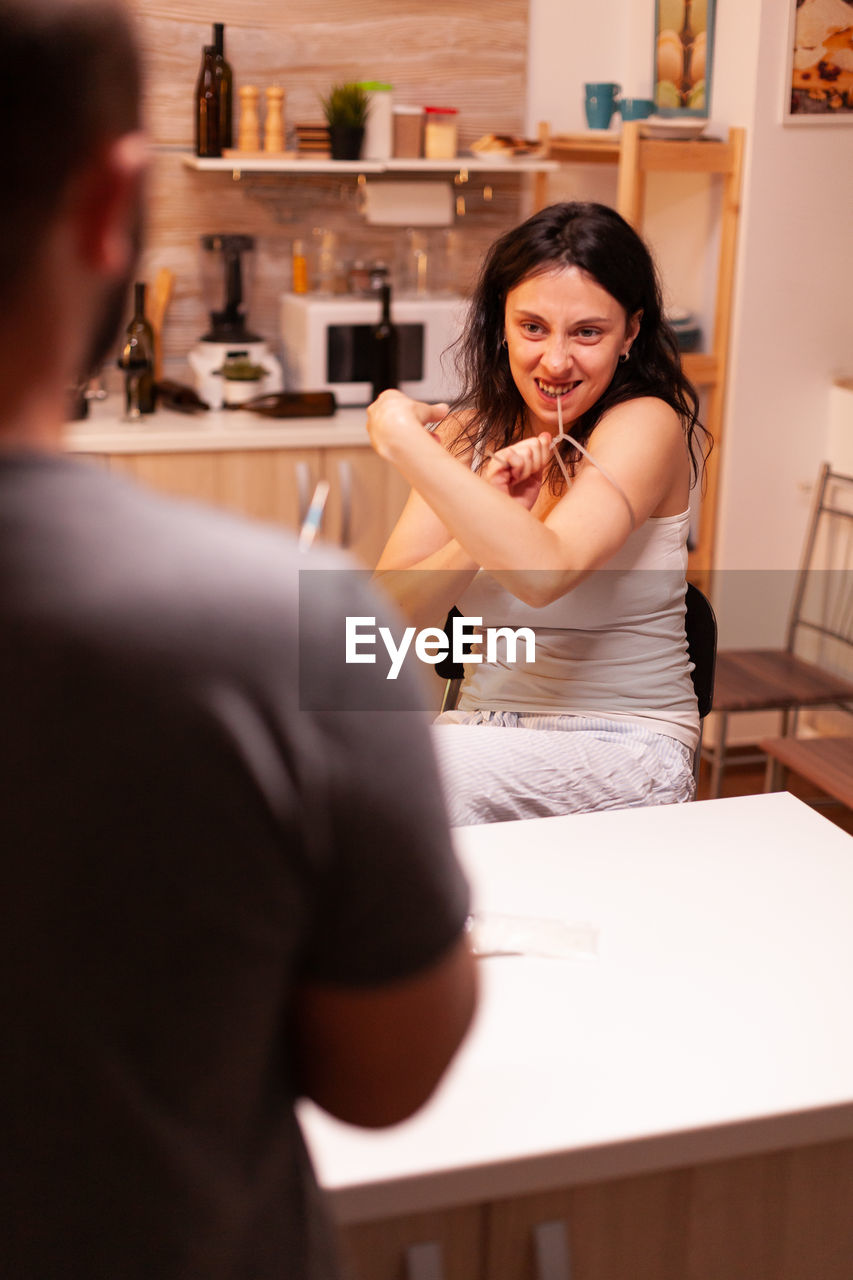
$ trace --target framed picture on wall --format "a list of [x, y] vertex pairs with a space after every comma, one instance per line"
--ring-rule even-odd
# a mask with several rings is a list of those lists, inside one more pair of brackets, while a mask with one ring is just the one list
[[715, 0], [656, 0], [654, 67], [654, 96], [658, 113], [665, 116], [690, 116], [707, 117], [709, 111], [715, 5]]
[[786, 123], [853, 123], [853, 0], [789, 0], [790, 8], [788, 51], [785, 84], [784, 119]]

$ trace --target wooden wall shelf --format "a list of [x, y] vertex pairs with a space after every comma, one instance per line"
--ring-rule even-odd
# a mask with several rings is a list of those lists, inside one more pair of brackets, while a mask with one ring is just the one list
[[231, 172], [236, 179], [243, 173], [270, 173], [291, 176], [307, 176], [321, 174], [387, 174], [391, 173], [430, 174], [490, 173], [497, 175], [528, 174], [544, 174], [559, 169], [559, 161], [549, 158], [490, 159], [486, 157], [458, 156], [448, 160], [406, 159], [341, 161], [328, 158], [302, 158], [284, 155], [266, 155], [250, 153], [245, 156], [232, 155], [222, 158], [202, 158], [190, 153], [182, 153], [181, 160], [186, 167], [203, 172]]

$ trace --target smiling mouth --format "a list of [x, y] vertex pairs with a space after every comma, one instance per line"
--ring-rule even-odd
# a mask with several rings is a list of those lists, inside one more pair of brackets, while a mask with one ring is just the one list
[[567, 394], [580, 384], [578, 380], [559, 384], [552, 383], [539, 379], [534, 379], [539, 390], [546, 396], [555, 400]]

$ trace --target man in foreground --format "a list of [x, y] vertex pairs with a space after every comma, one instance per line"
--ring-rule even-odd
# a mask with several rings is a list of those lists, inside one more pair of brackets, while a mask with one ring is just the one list
[[[145, 148], [138, 130], [138, 60], [124, 17], [110, 0], [0, 0], [0, 124], [8, 147], [0, 205], [0, 986], [4, 1049], [0, 1057], [0, 1272], [5, 1280], [259, 1280], [336, 1275], [330, 1236], [294, 1113], [295, 1098], [306, 1094], [339, 1118], [366, 1126], [391, 1124], [417, 1109], [434, 1087], [468, 1026], [474, 1002], [473, 967], [462, 936], [468, 893], [450, 848], [434, 766], [419, 717], [398, 711], [300, 710], [298, 648], [330, 646], [342, 616], [382, 612], [352, 574], [347, 599], [316, 603], [297, 629], [298, 556], [286, 537], [144, 491], [61, 453], [67, 389], [109, 348], [134, 268]], [[342, 568], [332, 556], [311, 563]]]

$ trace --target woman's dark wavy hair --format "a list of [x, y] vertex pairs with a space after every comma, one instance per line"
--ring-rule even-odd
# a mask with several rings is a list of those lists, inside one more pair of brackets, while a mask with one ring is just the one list
[[[614, 406], [637, 397], [654, 395], [673, 407], [683, 423], [694, 484], [711, 448], [711, 437], [698, 420], [698, 394], [682, 372], [676, 337], [663, 316], [661, 291], [655, 265], [643, 240], [615, 210], [595, 202], [568, 202], [548, 206], [497, 240], [486, 256], [472, 300], [468, 324], [455, 349], [463, 389], [453, 408], [465, 423], [456, 448], [475, 447], [482, 455], [502, 448], [520, 437], [526, 420], [526, 406], [513, 380], [504, 339], [506, 297], [512, 288], [531, 277], [574, 265], [590, 276], [622, 306], [628, 318], [642, 311], [640, 328], [627, 361], [618, 364], [610, 384], [597, 403], [572, 424], [572, 435], [584, 445], [601, 417]], [[567, 441], [559, 447], [570, 471], [580, 456]], [[556, 460], [548, 471], [550, 487], [556, 492], [561, 484]]]

